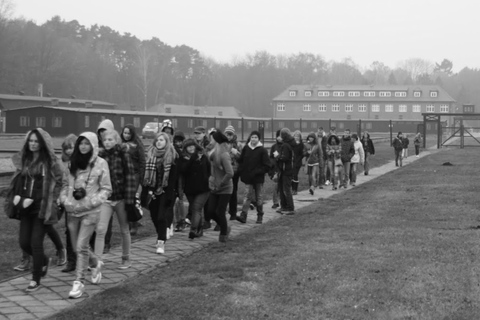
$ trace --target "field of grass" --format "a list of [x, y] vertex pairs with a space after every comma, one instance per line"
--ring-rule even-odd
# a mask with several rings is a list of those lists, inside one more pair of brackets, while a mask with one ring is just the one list
[[[479, 239], [478, 188], [477, 177], [480, 173], [477, 163], [478, 152], [472, 149], [456, 150], [451, 149], [431, 155], [362, 185], [300, 210], [297, 216], [278, 219], [238, 236], [226, 247], [213, 245], [199, 252], [142, 276], [130, 279], [118, 287], [106, 291], [56, 316], [56, 319], [101, 318], [230, 319], [476, 319], [480, 313]], [[451, 162], [454, 166], [441, 166], [445, 162]]]

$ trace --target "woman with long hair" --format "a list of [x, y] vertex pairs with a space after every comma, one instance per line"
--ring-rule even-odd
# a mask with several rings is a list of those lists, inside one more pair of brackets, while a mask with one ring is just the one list
[[72, 289], [69, 293], [70, 298], [80, 298], [84, 291], [85, 274], [91, 260], [93, 266], [91, 281], [95, 284], [100, 283], [102, 275], [101, 270], [103, 264], [99, 256], [92, 252], [89, 246], [89, 240], [96, 228], [100, 217], [101, 206], [111, 194], [112, 190], [108, 165], [106, 161], [98, 157], [98, 139], [96, 134], [92, 132], [85, 132], [80, 135], [75, 144], [74, 150], [70, 160], [68, 183], [62, 189], [60, 200], [66, 211], [72, 246], [77, 254], [76, 265], [76, 277]]
[[209, 179], [209, 184], [211, 192], [208, 201], [208, 212], [210, 217], [220, 225], [220, 230], [219, 241], [225, 243], [228, 239], [230, 231], [225, 214], [233, 189], [232, 177], [234, 173], [233, 170], [227, 144], [228, 139], [220, 130], [216, 130], [212, 135], [213, 139], [213, 148], [209, 154], [209, 158], [211, 165], [211, 175]]
[[99, 151], [99, 157], [103, 158], [108, 164], [111, 180], [112, 192], [109, 198], [101, 205], [100, 219], [96, 229], [95, 254], [101, 258], [104, 251], [105, 241], [105, 236], [107, 232], [110, 219], [115, 211], [120, 226], [122, 241], [122, 260], [119, 269], [126, 269], [131, 266], [130, 253], [131, 239], [127, 217], [127, 210], [134, 210], [136, 187], [133, 163], [127, 151], [121, 145], [121, 138], [117, 131], [108, 129], [103, 134], [103, 149]]
[[341, 159], [342, 149], [340, 144], [340, 140], [337, 136], [332, 134], [329, 137], [327, 141], [327, 149], [326, 147], [328, 160], [330, 163], [331, 168], [332, 166], [331, 176], [332, 190], [338, 190], [337, 184], [339, 180], [340, 180], [344, 173], [343, 164]]
[[[143, 179], [145, 171], [145, 151], [142, 140], [138, 136], [135, 130], [135, 128], [132, 124], [128, 124], [123, 127], [121, 134], [122, 143], [126, 150], [128, 152], [133, 163], [135, 179], [135, 183], [136, 197], [139, 198], [140, 184]], [[136, 235], [138, 228], [138, 222], [129, 222], [130, 230], [131, 235]]]
[[19, 219], [20, 223], [19, 240], [22, 250], [33, 257], [32, 279], [25, 291], [30, 292], [37, 290], [40, 286], [40, 281], [47, 273], [50, 260], [45, 254], [43, 244], [48, 225], [58, 223], [58, 210], [57, 201], [62, 187], [64, 175], [62, 168], [55, 155], [52, 140], [49, 134], [41, 128], [31, 130], [27, 133], [24, 145], [21, 151], [12, 157], [12, 161], [16, 168], [5, 202], [5, 211], [9, 217]]
[[173, 221], [173, 206], [175, 198], [175, 185], [177, 177], [177, 172], [176, 159], [178, 156], [168, 134], [164, 132], [160, 132], [156, 136], [147, 152], [147, 158], [144, 179], [142, 185], [142, 205], [150, 210], [152, 220], [157, 233], [156, 254], [163, 254], [165, 251], [165, 243], [167, 240], [167, 230], [171, 225]]

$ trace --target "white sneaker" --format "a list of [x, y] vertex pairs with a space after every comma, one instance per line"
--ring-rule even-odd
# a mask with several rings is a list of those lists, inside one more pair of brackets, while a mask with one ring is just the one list
[[170, 237], [173, 237], [174, 233], [173, 223], [172, 226], [170, 228]]
[[165, 250], [165, 242], [161, 240], [158, 240], [157, 242], [156, 249], [156, 253], [159, 254], [164, 254]]
[[328, 180], [326, 180], [325, 185], [327, 186], [331, 184], [332, 183]]
[[166, 239], [169, 240], [171, 236], [170, 229], [171, 228], [167, 228], [166, 231]]
[[73, 284], [72, 290], [69, 293], [69, 298], [70, 298], [74, 299], [79, 298], [83, 295], [84, 291], [84, 285], [82, 282], [78, 281], [74, 281]]
[[102, 276], [101, 270], [104, 263], [103, 262], [99, 260], [97, 263], [97, 266], [94, 268], [92, 268], [91, 281], [93, 284], [97, 284], [101, 282]]
[[417, 159], [419, 156], [420, 155], [416, 155]]

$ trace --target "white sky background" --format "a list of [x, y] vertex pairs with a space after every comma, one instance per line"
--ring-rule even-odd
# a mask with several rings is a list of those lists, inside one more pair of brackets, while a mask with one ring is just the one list
[[93, 24], [105, 25], [123, 34], [127, 32], [141, 39], [156, 37], [170, 46], [185, 44], [220, 62], [231, 62], [234, 57], [242, 57], [247, 53], [263, 50], [275, 55], [307, 52], [321, 55], [327, 60], [340, 61], [349, 57], [362, 68], [368, 67], [373, 61], [379, 61], [392, 68], [396, 67], [398, 62], [411, 58], [420, 58], [439, 63], [445, 58], [451, 60], [456, 72], [465, 67], [480, 68], [480, 23], [478, 19], [480, 4], [477, 0], [363, 0], [243, 0], [239, 1], [221, 0], [59, 0], [11, 0], [14, 5], [14, 17], [21, 17], [41, 24], [56, 15], [67, 21], [76, 20], [83, 25], [89, 26]]

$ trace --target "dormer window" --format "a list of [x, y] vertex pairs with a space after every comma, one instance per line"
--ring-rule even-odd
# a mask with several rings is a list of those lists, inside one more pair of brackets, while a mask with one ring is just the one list
[[334, 97], [344, 97], [345, 93], [346, 92], [340, 91], [334, 91], [333, 94]]
[[402, 91], [403, 92], [395, 92], [395, 97], [406, 97], [407, 95], [407, 93]]
[[360, 96], [360, 92], [356, 91], [350, 91], [349, 93], [348, 91], [348, 96], [351, 97], [358, 97]]
[[330, 92], [328, 91], [318, 91], [318, 96], [321, 97], [326, 97], [330, 96]]
[[421, 97], [421, 91], [414, 91], [414, 97]]
[[294, 90], [290, 90], [289, 92], [289, 96], [292, 97], [296, 97], [297, 93], [298, 92]]
[[430, 93], [430, 97], [434, 98], [438, 97], [438, 92], [436, 91], [431, 91]]
[[310, 90], [306, 90], [304, 94], [305, 94], [305, 97], [311, 97], [312, 95], [312, 91]]
[[375, 97], [375, 92], [373, 91], [365, 91], [364, 93], [364, 97]]
[[379, 93], [379, 97], [391, 97], [391, 92], [387, 91], [382, 91]]

